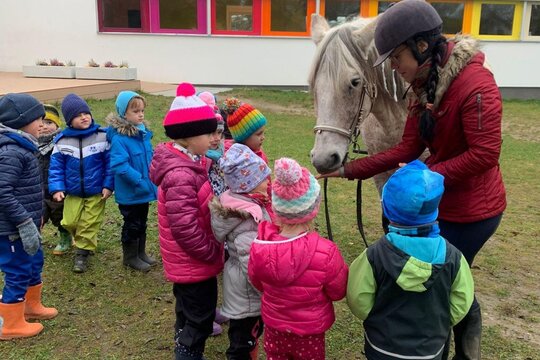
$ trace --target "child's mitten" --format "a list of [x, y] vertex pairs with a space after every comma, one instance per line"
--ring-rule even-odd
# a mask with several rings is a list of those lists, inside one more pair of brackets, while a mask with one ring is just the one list
[[21, 240], [23, 244], [23, 247], [27, 254], [31, 256], [35, 255], [39, 248], [42, 238], [37, 228], [32, 219], [28, 219], [22, 223], [17, 226]]

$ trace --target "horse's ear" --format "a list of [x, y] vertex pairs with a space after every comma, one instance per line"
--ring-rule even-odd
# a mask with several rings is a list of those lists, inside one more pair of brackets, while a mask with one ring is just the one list
[[361, 53], [362, 58], [366, 61], [368, 61], [369, 53], [375, 49], [374, 42], [374, 32], [376, 20], [370, 22], [362, 28], [356, 30], [352, 33], [354, 40], [358, 47]]
[[325, 18], [317, 14], [312, 14], [311, 17], [311, 36], [315, 44], [320, 44], [319, 43], [324, 37], [326, 33], [330, 28]]

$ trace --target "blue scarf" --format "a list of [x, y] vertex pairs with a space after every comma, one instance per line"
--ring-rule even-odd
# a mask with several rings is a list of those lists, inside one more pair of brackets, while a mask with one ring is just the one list
[[6, 132], [1, 134], [5, 135], [5, 136], [10, 138], [15, 141], [22, 147], [28, 150], [33, 152], [37, 152], [38, 148], [34, 142], [33, 142], [29, 139], [28, 138], [14, 132]]
[[89, 128], [85, 129], [76, 129], [69, 127], [63, 130], [62, 132], [63, 136], [69, 137], [84, 138], [96, 132], [100, 127], [100, 125], [96, 124], [93, 121]]
[[211, 159], [215, 162], [216, 162], [223, 156], [224, 148], [222, 143], [220, 143], [217, 149], [211, 149], [206, 152], [206, 157], [210, 158]]

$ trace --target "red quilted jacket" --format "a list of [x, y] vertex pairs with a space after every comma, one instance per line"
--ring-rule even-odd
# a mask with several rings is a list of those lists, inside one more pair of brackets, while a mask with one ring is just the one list
[[204, 156], [201, 163], [194, 162], [185, 155], [173, 147], [171, 143], [157, 145], [155, 150], [150, 169], [150, 178], [154, 184], [158, 186], [158, 218], [160, 247], [166, 279], [176, 283], [191, 283], [203, 281], [219, 274], [223, 270], [224, 256], [223, 245], [216, 240], [211, 229], [208, 204], [212, 197], [212, 190], [208, 180], [206, 159]]
[[431, 169], [445, 176], [445, 190], [439, 209], [439, 218], [448, 221], [464, 223], [480, 221], [502, 213], [506, 206], [505, 190], [499, 166], [499, 159], [502, 141], [501, 136], [502, 102], [499, 90], [492, 74], [485, 64], [485, 55], [477, 50], [475, 41], [466, 38], [460, 42], [449, 42], [447, 59], [440, 77], [433, 114], [436, 119], [433, 141], [426, 143], [420, 138], [418, 129], [419, 115], [422, 105], [417, 102], [411, 104], [401, 142], [389, 150], [345, 164], [344, 169], [345, 177], [352, 179], [365, 179], [381, 172], [397, 168], [400, 162], [409, 162], [419, 157], [427, 146], [431, 154], [425, 162]]

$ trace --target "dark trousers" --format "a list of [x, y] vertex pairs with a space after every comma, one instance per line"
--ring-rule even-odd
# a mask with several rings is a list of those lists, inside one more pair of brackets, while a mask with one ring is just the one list
[[148, 216], [149, 208], [149, 203], [141, 203], [143, 204], [123, 205], [119, 204], [118, 206], [121, 214], [123, 217], [124, 223], [122, 229], [121, 240], [123, 243], [127, 243], [141, 236], [145, 235], [146, 231]]
[[175, 353], [177, 358], [192, 358], [196, 359], [201, 357], [205, 347], [205, 342], [212, 332], [212, 327], [215, 316], [215, 310], [217, 303], [217, 277], [212, 278], [197, 283], [185, 284], [173, 283], [173, 293], [176, 299], [175, 311], [176, 313], [175, 336]]
[[56, 202], [51, 199], [44, 199], [43, 220], [43, 226], [50, 220], [53, 225], [61, 232], [68, 233], [61, 225], [61, 221], [63, 217], [63, 213], [64, 203], [62, 202]]
[[[455, 223], [439, 220], [440, 234], [462, 252], [471, 267], [476, 255], [489, 238], [494, 234], [500, 223], [502, 218], [502, 214], [478, 222], [470, 223]], [[481, 356], [480, 352], [482, 326], [480, 305], [475, 298], [471, 307], [468, 313], [462, 321], [453, 328], [455, 344], [455, 353], [454, 360], [479, 360]], [[449, 336], [443, 355], [443, 359], [448, 359], [450, 340]]]
[[264, 326], [261, 315], [254, 317], [250, 317], [242, 319], [230, 319], [228, 334], [230, 345], [226, 352], [226, 356], [228, 360], [251, 360], [250, 352], [256, 348], [258, 339], [262, 334]]

